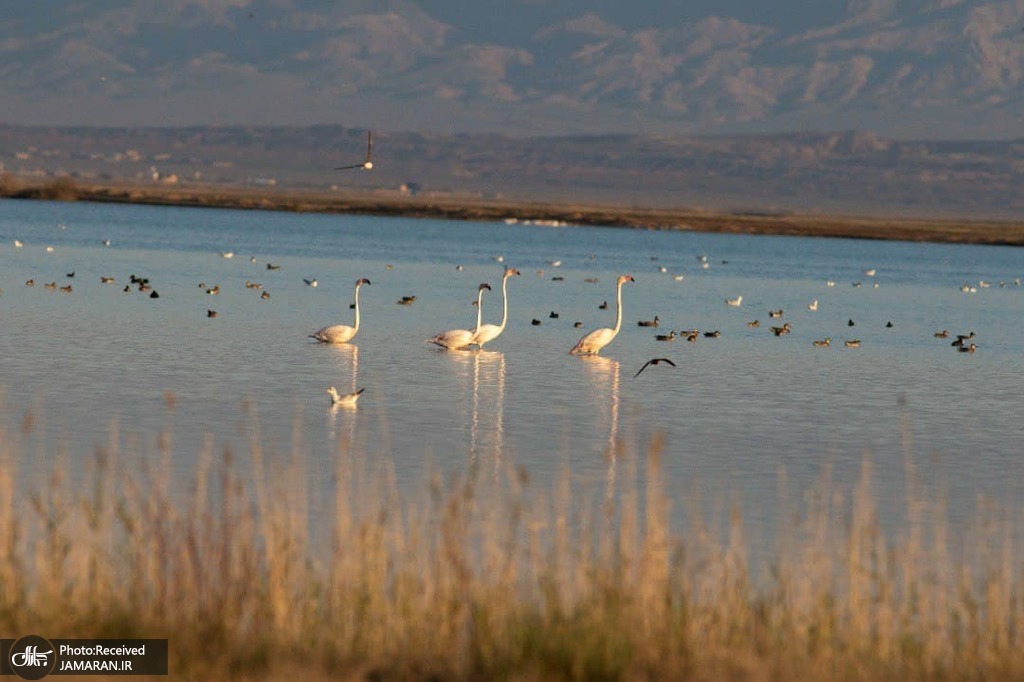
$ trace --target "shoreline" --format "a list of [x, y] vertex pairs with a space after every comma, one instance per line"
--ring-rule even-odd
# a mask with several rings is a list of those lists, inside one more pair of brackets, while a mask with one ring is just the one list
[[395, 193], [345, 193], [294, 188], [253, 188], [196, 184], [169, 186], [120, 182], [82, 183], [69, 179], [41, 183], [18, 182], [0, 186], [0, 198], [74, 201], [339, 214], [350, 214], [475, 221], [513, 221], [524, 223], [763, 235], [866, 239], [924, 242], [1024, 246], [1024, 221], [962, 220], [944, 218], [866, 217], [805, 214], [800, 213], [716, 212], [687, 209], [644, 208], [565, 203], [541, 203], [451, 195], [405, 196]]

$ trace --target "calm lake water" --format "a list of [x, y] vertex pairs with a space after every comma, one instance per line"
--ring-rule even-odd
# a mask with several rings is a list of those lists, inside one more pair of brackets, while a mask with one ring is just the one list
[[[622, 470], [608, 446], [618, 441], [641, 453], [654, 436], [664, 435], [666, 484], [678, 504], [696, 488], [709, 495], [739, 492], [749, 525], [774, 516], [780, 467], [796, 496], [831, 466], [836, 482], [855, 481], [865, 452], [873, 460], [882, 507], [899, 508], [908, 456], [950, 501], [951, 516], [969, 516], [977, 497], [1021, 499], [1024, 429], [1021, 398], [1024, 306], [1024, 249], [521, 225], [0, 200], [0, 420], [16, 433], [27, 411], [36, 416], [32, 441], [51, 443], [72, 463], [84, 461], [108, 436], [112, 422], [148, 449], [162, 429], [172, 433], [176, 472], [190, 476], [204, 437], [244, 450], [256, 418], [264, 444], [285, 453], [298, 438], [309, 471], [329, 479], [338, 438], [348, 438], [366, 453], [386, 453], [394, 462], [399, 485], [422, 488], [425, 472], [515, 461], [543, 481], [568, 467], [575, 479], [596, 484]], [[446, 352], [424, 341], [442, 330], [473, 327], [478, 283], [493, 285], [483, 302], [486, 321], [500, 320], [503, 265], [516, 266], [523, 276], [509, 280], [509, 327], [485, 352]], [[567, 352], [585, 331], [615, 322], [615, 278], [624, 272], [637, 280], [625, 286], [623, 331], [598, 359], [578, 359]], [[360, 276], [372, 280], [361, 292], [362, 327], [352, 346], [320, 345], [306, 335], [327, 324], [350, 323], [353, 285]], [[357, 409], [330, 409], [325, 389], [332, 384], [343, 392], [366, 387]], [[693, 328], [721, 331], [721, 338], [659, 343], [654, 334]], [[976, 332], [977, 353], [960, 353], [949, 345], [955, 333]], [[160, 298], [123, 290], [131, 274], [147, 277]], [[633, 378], [645, 361], [663, 355], [678, 366], [655, 365]], [[776, 338], [768, 328], [789, 321], [793, 333]], [[46, 282], [74, 286], [71, 294], [43, 287]], [[270, 298], [244, 286], [247, 281], [262, 283]], [[814, 348], [811, 341], [831, 336], [832, 348]], [[844, 339], [861, 339], [860, 349], [843, 348]], [[961, 284], [992, 283], [965, 294]], [[636, 325], [659, 316], [658, 330]], [[417, 296], [413, 305], [396, 305], [401, 296]], [[724, 300], [741, 295], [742, 306], [729, 307]]]

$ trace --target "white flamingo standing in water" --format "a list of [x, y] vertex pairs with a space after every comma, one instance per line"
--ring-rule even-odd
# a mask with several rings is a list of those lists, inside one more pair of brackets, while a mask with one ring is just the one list
[[322, 343], [337, 344], [347, 343], [355, 336], [359, 329], [360, 323], [359, 290], [363, 284], [370, 285], [370, 281], [364, 277], [356, 281], [354, 297], [355, 310], [354, 325], [350, 326], [341, 324], [327, 326], [310, 335], [311, 337]]
[[474, 338], [478, 329], [480, 328], [482, 320], [482, 303], [483, 291], [492, 289], [488, 283], [481, 283], [478, 289], [477, 308], [477, 324], [475, 329], [471, 331], [462, 329], [450, 330], [436, 335], [428, 341], [449, 350], [462, 350], [475, 343]]
[[578, 343], [570, 350], [570, 354], [577, 355], [597, 355], [603, 347], [609, 344], [620, 331], [622, 319], [622, 285], [627, 282], [636, 282], [632, 275], [621, 275], [617, 281], [617, 305], [616, 322], [614, 328], [601, 328], [590, 332], [580, 339]]
[[517, 268], [506, 267], [502, 281], [503, 311], [501, 325], [496, 325], [492, 324], [482, 325], [478, 323], [477, 329], [472, 342], [482, 349], [484, 344], [498, 337], [504, 330], [506, 325], [508, 309], [507, 292], [507, 281], [511, 275], [521, 275]]

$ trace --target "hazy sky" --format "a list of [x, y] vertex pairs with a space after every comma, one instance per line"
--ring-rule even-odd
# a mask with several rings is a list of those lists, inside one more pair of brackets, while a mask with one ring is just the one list
[[588, 0], [126, 0], [57, 2], [10, 0], [0, 6], [0, 122], [77, 125], [334, 124], [407, 130], [494, 131], [517, 135], [648, 131], [669, 134], [858, 129], [905, 137], [1022, 137], [1024, 128], [1024, 0], [968, 2], [960, 0], [851, 0], [845, 4], [805, 0], [694, 0], [689, 2]]

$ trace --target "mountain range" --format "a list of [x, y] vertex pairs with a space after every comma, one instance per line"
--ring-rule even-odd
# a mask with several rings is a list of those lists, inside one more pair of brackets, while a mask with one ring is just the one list
[[437, 133], [499, 133], [511, 136], [620, 133], [676, 135], [856, 130], [902, 139], [998, 139], [1024, 136], [1024, 0], [849, 0], [843, 4], [801, 0], [756, 3], [740, 0], [693, 0], [688, 2], [591, 0], [87, 0], [62, 3], [4, 3], [0, 16], [0, 122], [9, 124], [123, 126], [258, 125], [307, 126], [317, 124]]

